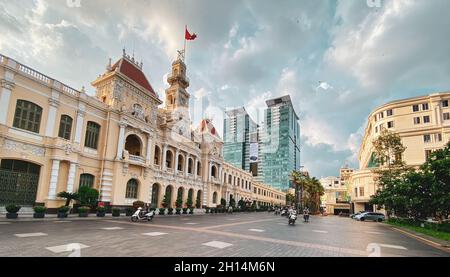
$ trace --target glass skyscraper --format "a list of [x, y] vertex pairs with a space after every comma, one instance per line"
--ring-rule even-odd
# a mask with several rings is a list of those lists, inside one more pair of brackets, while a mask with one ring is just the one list
[[281, 97], [265, 101], [268, 107], [265, 111], [264, 116], [264, 123], [261, 131], [260, 144], [260, 165], [258, 169], [258, 179], [264, 183], [272, 186], [277, 189], [286, 190], [290, 187], [290, 175], [292, 171], [300, 169], [300, 126], [298, 122], [299, 119], [293, 107], [290, 96], [288, 95]]
[[[251, 171], [251, 164], [257, 162], [258, 155], [253, 154], [251, 158], [250, 154], [250, 150], [252, 142], [258, 144], [257, 125], [250, 117], [244, 107], [241, 108], [230, 110], [226, 112], [227, 117], [224, 120], [224, 129], [223, 140], [224, 138], [223, 154], [225, 161], [235, 166], [243, 169], [247, 171]], [[258, 148], [256, 148], [256, 153], [258, 152]], [[254, 143], [253, 147], [254, 150]]]

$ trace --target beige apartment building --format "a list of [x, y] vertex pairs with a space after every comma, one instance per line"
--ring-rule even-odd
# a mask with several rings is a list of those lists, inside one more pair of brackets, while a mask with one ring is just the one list
[[165, 90], [165, 106], [161, 107], [162, 102], [142, 71], [142, 65], [124, 52], [122, 57], [113, 65], [110, 61], [105, 70], [92, 84], [96, 91], [95, 97], [87, 95], [84, 90], [76, 90], [6, 56], [0, 55], [0, 77], [1, 81], [0, 114], [0, 207], [12, 203], [28, 206], [42, 203], [51, 209], [63, 205], [65, 201], [56, 196], [61, 191], [75, 192], [81, 186], [89, 186], [100, 190], [100, 200], [115, 206], [128, 206], [138, 199], [159, 208], [164, 195], [168, 194], [172, 207], [180, 194], [185, 204], [189, 195], [200, 206], [216, 207], [222, 198], [235, 197], [236, 203], [241, 199], [260, 201], [262, 205], [285, 204], [285, 193], [271, 189], [253, 179], [251, 174], [225, 163], [222, 154], [223, 142], [210, 120], [204, 119], [196, 130], [192, 129], [189, 113], [189, 80], [186, 73], [187, 68], [180, 56], [174, 61], [167, 80], [170, 86]]
[[390, 102], [377, 108], [369, 115], [368, 120], [358, 157], [359, 161], [359, 170], [353, 172], [350, 178], [351, 190], [351, 197], [355, 212], [363, 210], [372, 210], [376, 208], [369, 205], [370, 197], [375, 194], [377, 187], [374, 181], [372, 170], [378, 166], [375, 161], [372, 143], [379, 135], [383, 128], [396, 133], [401, 137], [403, 144], [406, 148], [402, 158], [405, 163], [410, 166], [420, 166], [425, 162], [429, 154], [437, 149], [443, 148], [450, 139], [450, 109], [449, 105], [450, 97], [450, 92], [442, 92], [423, 96], [399, 100]]

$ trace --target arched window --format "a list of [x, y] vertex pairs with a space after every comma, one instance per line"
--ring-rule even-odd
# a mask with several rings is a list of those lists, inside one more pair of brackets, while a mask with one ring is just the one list
[[169, 168], [173, 168], [173, 155], [172, 151], [168, 150], [167, 149], [166, 156], [166, 167]]
[[62, 115], [60, 120], [59, 131], [58, 136], [65, 139], [70, 140], [72, 126], [73, 120], [70, 116], [66, 115]]
[[138, 183], [136, 179], [130, 179], [127, 183], [126, 189], [126, 193], [125, 198], [136, 199], [138, 198]]
[[161, 152], [160, 148], [156, 145], [155, 146], [154, 160], [154, 164], [156, 165], [160, 165], [160, 158]]
[[179, 171], [183, 171], [184, 163], [184, 156], [180, 154], [178, 157], [178, 161], [177, 170]]
[[80, 175], [79, 187], [86, 186], [93, 188], [94, 185], [94, 181], [95, 177], [93, 175], [85, 173]]
[[201, 174], [202, 169], [201, 164], [200, 162], [197, 162], [197, 175], [200, 176]]
[[100, 132], [100, 125], [94, 122], [90, 121], [88, 122], [87, 123], [85, 141], [85, 146], [93, 149], [97, 149], [98, 147], [98, 143]]
[[138, 136], [134, 135], [129, 135], [126, 139], [125, 146], [125, 150], [127, 150], [130, 155], [136, 156], [140, 156], [141, 154], [141, 141]]
[[217, 202], [217, 192], [214, 192], [213, 195], [213, 204], [216, 204]]
[[42, 113], [42, 108], [39, 106], [31, 102], [23, 100], [17, 100], [13, 126], [14, 127], [30, 131], [32, 132], [39, 133], [41, 119]]
[[190, 158], [189, 157], [188, 164], [188, 173], [191, 174], [193, 173], [193, 160]]
[[217, 169], [215, 165], [213, 165], [211, 171], [211, 176], [217, 178]]
[[232, 184], [232, 175], [228, 175], [228, 183], [231, 184]]

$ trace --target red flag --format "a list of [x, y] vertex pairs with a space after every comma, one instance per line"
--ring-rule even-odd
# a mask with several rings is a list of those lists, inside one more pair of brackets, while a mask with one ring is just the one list
[[187, 27], [186, 25], [185, 35], [185, 39], [188, 40], [195, 40], [197, 36], [195, 33], [191, 34], [189, 32], [187, 28]]

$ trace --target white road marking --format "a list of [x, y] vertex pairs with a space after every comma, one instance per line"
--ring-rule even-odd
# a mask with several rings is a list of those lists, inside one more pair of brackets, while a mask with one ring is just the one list
[[312, 230], [313, 232], [318, 233], [328, 233], [328, 231], [318, 230]]
[[46, 249], [54, 253], [70, 252], [76, 250], [87, 248], [90, 246], [78, 243], [72, 243], [70, 244], [62, 245], [50, 247], [46, 247]]
[[60, 221], [52, 221], [55, 223], [69, 223], [73, 221], [66, 221], [62, 220]]
[[40, 233], [40, 232], [38, 233], [27, 233], [17, 234], [13, 234], [17, 237], [25, 238], [28, 237], [33, 237], [44, 236], [48, 236], [48, 234], [44, 233]]
[[366, 233], [373, 234], [378, 234], [376, 235], [381, 234], [383, 233], [372, 231], [366, 231]]
[[395, 249], [406, 250], [408, 249], [404, 247], [403, 246], [395, 245], [384, 244], [380, 244], [381, 247], [391, 248]]
[[217, 241], [212, 241], [210, 242], [201, 244], [203, 245], [216, 248], [222, 249], [233, 245], [225, 242]]
[[156, 232], [152, 232], [148, 233], [144, 233], [141, 235], [154, 236], [166, 235], [168, 233]]
[[125, 228], [119, 227], [104, 227], [106, 228], [102, 228], [100, 229], [107, 230], [121, 230]]
[[190, 225], [195, 225], [199, 223], [191, 222], [187, 222], [189, 223], [184, 223]]
[[263, 232], [266, 230], [258, 229], [248, 229], [249, 231], [256, 232]]
[[11, 224], [11, 222], [0, 222], [0, 225], [4, 225]]

